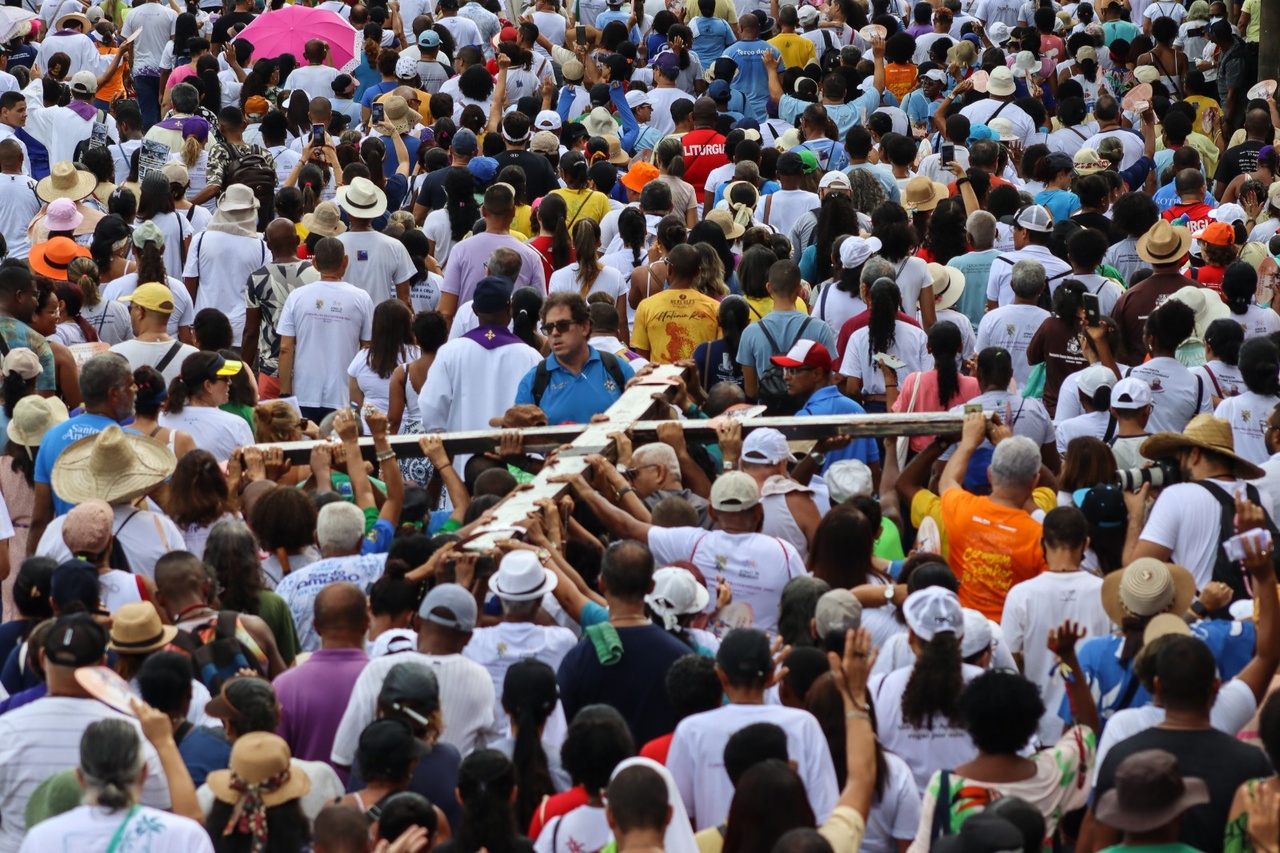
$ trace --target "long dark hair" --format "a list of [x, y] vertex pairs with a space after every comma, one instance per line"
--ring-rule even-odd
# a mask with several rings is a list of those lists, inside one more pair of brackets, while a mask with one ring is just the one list
[[234, 507], [230, 500], [227, 480], [213, 454], [206, 450], [194, 449], [179, 459], [173, 474], [166, 509], [167, 514], [181, 527], [187, 527], [211, 524], [225, 513], [233, 511]]
[[[806, 698], [806, 708], [818, 721], [828, 745], [836, 773], [838, 786], [842, 791], [847, 781], [847, 759], [846, 722], [843, 699], [831, 673], [824, 673], [811, 686]], [[887, 762], [884, 756], [884, 749], [877, 737], [874, 741], [876, 768], [876, 779], [874, 791], [874, 802], [880, 802], [883, 796], [888, 774]], [[867, 711], [872, 717], [873, 728], [876, 723], [874, 705], [869, 702]]]
[[[857, 212], [851, 199], [842, 193], [831, 193], [822, 199], [814, 234], [815, 244], [819, 247], [830, 247], [839, 236], [858, 233]], [[831, 277], [832, 263], [829, 251], [818, 249], [815, 254], [815, 281], [819, 282], [824, 281]], [[853, 293], [857, 293], [856, 284]]]
[[407, 358], [408, 348], [414, 344], [412, 311], [401, 300], [392, 298], [382, 302], [375, 307], [372, 324], [372, 338], [366, 359], [368, 365], [381, 379], [388, 379], [397, 367]]
[[1207, 328], [1204, 336], [1205, 342], [1212, 350], [1217, 359], [1229, 365], [1235, 366], [1239, 364], [1240, 351], [1244, 341], [1244, 330], [1240, 323], [1232, 319], [1224, 318], [1213, 321]]
[[[311, 837], [309, 820], [302, 810], [299, 799], [294, 799], [266, 809], [267, 842], [266, 853], [294, 853], [308, 848]], [[253, 843], [253, 834], [242, 833], [235, 827], [231, 827], [231, 834], [223, 834], [230, 821], [234, 806], [216, 799], [205, 822], [216, 853], [250, 853]]]
[[903, 693], [901, 707], [904, 722], [912, 727], [932, 729], [934, 715], [941, 716], [957, 726], [962, 723], [958, 700], [964, 685], [961, 668], [962, 660], [959, 641], [953, 632], [940, 632], [927, 642], [921, 641], [921, 650]]
[[541, 742], [540, 732], [559, 701], [556, 674], [549, 665], [532, 658], [515, 662], [506, 672], [502, 699], [503, 710], [514, 720], [516, 732], [512, 758], [517, 778], [516, 826], [527, 826], [543, 799], [555, 792], [547, 757]]
[[447, 209], [453, 241], [462, 240], [472, 229], [482, 214], [474, 196], [475, 184], [470, 172], [462, 170], [451, 170], [445, 177], [443, 184], [447, 199]]
[[258, 558], [258, 541], [249, 526], [238, 520], [217, 523], [210, 532], [204, 555], [204, 561], [214, 569], [222, 590], [219, 594], [220, 603], [224, 608], [254, 615], [258, 614], [260, 606], [260, 594], [265, 588], [261, 564]]
[[960, 380], [958, 366], [958, 361], [963, 345], [963, 340], [960, 330], [953, 322], [943, 320], [935, 323], [928, 333], [928, 345], [933, 356], [937, 375], [939, 399], [943, 410], [948, 410], [960, 393]]
[[1249, 391], [1264, 396], [1277, 396], [1280, 392], [1280, 349], [1269, 337], [1255, 337], [1245, 342], [1240, 350], [1239, 365], [1242, 378]]
[[789, 764], [778, 759], [768, 759], [747, 770], [738, 780], [731, 803], [724, 836], [723, 853], [770, 853], [778, 839], [791, 829], [816, 827], [816, 819], [807, 797], [803, 781]]
[[481, 749], [472, 752], [465, 757], [458, 768], [456, 786], [462, 809], [461, 821], [455, 832], [456, 845], [459, 853], [477, 853], [482, 847], [491, 853], [516, 853], [520, 836], [515, 823], [515, 812], [510, 798], [517, 784], [514, 764], [503, 753], [489, 749]]
[[632, 249], [632, 270], [644, 264], [647, 233], [647, 218], [640, 209], [627, 207], [620, 213], [617, 224], [619, 236], [623, 243], [624, 247]]
[[573, 256], [573, 245], [567, 226], [567, 204], [561, 196], [554, 194], [544, 196], [536, 211], [540, 228], [552, 232], [551, 256], [553, 268], [558, 269], [568, 266]]
[[518, 289], [513, 293], [511, 304], [513, 334], [535, 349], [540, 349], [542, 342], [538, 337], [537, 326], [544, 297], [537, 288], [526, 286]]
[[736, 295], [727, 296], [721, 301], [718, 313], [720, 323], [725, 342], [725, 350], [733, 364], [737, 364], [737, 353], [742, 334], [748, 326], [750, 321], [750, 307], [743, 297]]
[[869, 293], [869, 307], [870, 315], [868, 325], [869, 334], [868, 339], [869, 353], [873, 355], [878, 352], [889, 352], [896, 340], [896, 331], [897, 315], [901, 298], [899, 288], [891, 279], [882, 278], [874, 282]]
[[851, 589], [856, 586], [883, 580], [884, 576], [875, 570], [872, 562], [873, 546], [878, 530], [873, 529], [869, 519], [859, 509], [846, 505], [833, 506], [821, 520], [815, 532], [808, 560], [808, 567], [815, 577], [827, 582], [834, 589]]
[[936, 262], [940, 264], [948, 264], [950, 260], [964, 254], [968, 251], [965, 228], [967, 217], [962, 204], [944, 200], [933, 212], [928, 224], [926, 243]]
[[218, 352], [201, 351], [188, 356], [183, 360], [181, 373], [170, 381], [168, 392], [169, 401], [167, 411], [172, 414], [179, 414], [203, 387], [209, 370], [219, 357]]
[[65, 281], [53, 281], [56, 297], [66, 305], [66, 314], [73, 320], [84, 336], [87, 342], [95, 342], [99, 340], [96, 330], [82, 315], [84, 300], [83, 290], [78, 283]]

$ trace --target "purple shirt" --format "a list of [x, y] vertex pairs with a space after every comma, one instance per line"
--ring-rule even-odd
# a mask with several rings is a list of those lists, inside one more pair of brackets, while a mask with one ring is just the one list
[[476, 283], [489, 274], [485, 266], [492, 252], [498, 248], [510, 248], [519, 253], [523, 260], [520, 272], [515, 282], [515, 289], [527, 286], [533, 286], [544, 294], [548, 291], [541, 254], [526, 244], [509, 235], [492, 234], [487, 232], [468, 237], [454, 246], [449, 255], [449, 261], [445, 269], [442, 292], [456, 294], [459, 305], [471, 300]]
[[369, 659], [364, 649], [339, 648], [316, 650], [304, 663], [281, 674], [273, 683], [281, 708], [277, 734], [288, 743], [293, 757], [302, 760], [329, 762], [335, 736], [355, 683]]

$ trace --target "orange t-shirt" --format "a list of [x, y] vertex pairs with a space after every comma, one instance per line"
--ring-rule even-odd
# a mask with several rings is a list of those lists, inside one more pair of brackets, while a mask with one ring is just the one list
[[990, 619], [999, 620], [1002, 616], [1004, 601], [1011, 586], [1036, 576], [1047, 568], [1041, 545], [1042, 526], [1023, 510], [1015, 510], [996, 504], [989, 497], [974, 495], [961, 489], [950, 489], [941, 495], [942, 515], [950, 546], [948, 560], [960, 583], [959, 596], [962, 606], [980, 611]]
[[918, 70], [915, 65], [905, 64], [886, 64], [885, 71], [886, 88], [891, 91], [900, 103], [915, 86]]
[[[99, 100], [109, 102], [125, 91], [124, 82], [124, 74], [128, 66], [123, 60], [118, 66], [114, 75], [108, 80], [106, 84], [99, 88], [95, 97]], [[107, 62], [109, 63], [112, 56], [118, 52], [118, 47], [110, 47], [98, 43], [97, 48], [101, 56], [108, 57]]]

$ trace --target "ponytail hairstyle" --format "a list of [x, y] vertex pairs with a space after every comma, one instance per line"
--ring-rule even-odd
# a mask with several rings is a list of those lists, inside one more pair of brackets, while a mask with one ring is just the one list
[[677, 245], [686, 243], [688, 239], [688, 232], [684, 215], [672, 213], [664, 216], [660, 221], [656, 229], [657, 242], [668, 252]]
[[903, 692], [901, 707], [904, 723], [918, 729], [933, 729], [933, 717], [940, 716], [955, 726], [962, 723], [958, 700], [964, 686], [961, 668], [962, 660], [959, 640], [953, 632], [938, 632], [931, 641], [920, 643], [921, 649]]
[[383, 165], [386, 158], [386, 146], [379, 137], [368, 136], [364, 139], [359, 148], [359, 156], [368, 168], [370, 173], [370, 178], [379, 189], [385, 189], [386, 181], [384, 174]]
[[1112, 387], [1103, 383], [1095, 390], [1091, 396], [1086, 396], [1083, 390], [1078, 391], [1080, 398], [1086, 403], [1095, 411], [1100, 412], [1106, 412], [1110, 409]]
[[[564, 179], [568, 189], [577, 191], [585, 188], [588, 180], [589, 166], [587, 159], [581, 152], [571, 151], [561, 158], [559, 165], [559, 170]], [[680, 140], [676, 140], [677, 148]]]
[[681, 141], [677, 138], [669, 136], [661, 140], [656, 147], [654, 153], [656, 162], [661, 172], [675, 178], [683, 178], [685, 171], [685, 165], [682, 154], [683, 150]]
[[901, 299], [899, 289], [894, 281], [886, 277], [878, 279], [872, 284], [869, 293], [869, 309], [870, 315], [868, 325], [869, 335], [868, 339], [869, 353], [873, 355], [878, 352], [889, 352], [896, 342], [896, 323]]
[[578, 220], [573, 229], [573, 243], [578, 266], [577, 277], [580, 295], [585, 297], [599, 276], [602, 270], [598, 255], [600, 240], [599, 224], [589, 217]]
[[618, 234], [623, 243], [624, 247], [632, 249], [632, 270], [644, 265], [648, 223], [646, 216], [637, 208], [628, 207], [623, 209], [617, 221]]
[[78, 257], [72, 260], [68, 268], [68, 281], [72, 281], [79, 286], [83, 300], [83, 306], [92, 308], [102, 301], [99, 289], [100, 281], [100, 273], [98, 264], [91, 258]]
[[301, 167], [297, 177], [297, 185], [300, 189], [303, 214], [312, 213], [321, 199], [321, 194], [328, 184], [327, 165], [321, 166], [315, 161], [311, 161]]
[[538, 334], [537, 329], [543, 301], [543, 294], [534, 287], [526, 286], [518, 289], [513, 293], [511, 302], [513, 334], [535, 349], [540, 349], [543, 343]]
[[567, 227], [567, 204], [561, 195], [552, 193], [543, 197], [536, 211], [540, 228], [545, 231], [550, 231], [552, 235], [551, 256], [553, 268], [560, 269], [568, 266], [573, 260], [573, 245]]
[[126, 810], [136, 805], [134, 789], [140, 781], [145, 760], [145, 754], [135, 725], [122, 719], [103, 719], [89, 724], [80, 740], [79, 755], [79, 770], [88, 801], [114, 812]]
[[512, 759], [515, 769], [517, 787], [516, 814], [517, 826], [526, 826], [545, 797], [555, 794], [547, 757], [541, 742], [540, 732], [556, 706], [559, 698], [555, 671], [543, 662], [530, 657], [513, 663], [505, 675], [502, 698], [503, 709], [512, 719], [515, 736]]
[[447, 199], [447, 210], [452, 238], [455, 242], [461, 240], [469, 233], [481, 217], [481, 210], [475, 199], [475, 182], [470, 172], [462, 169], [451, 169], [445, 176], [443, 184]]
[[928, 345], [934, 359], [937, 377], [939, 397], [943, 411], [949, 409], [960, 395], [960, 382], [958, 363], [963, 345], [963, 340], [959, 328], [952, 322], [943, 320], [935, 323], [928, 333]]
[[1244, 382], [1249, 391], [1259, 395], [1271, 397], [1280, 396], [1280, 348], [1268, 337], [1255, 337], [1245, 342], [1239, 351], [1239, 368]]
[[[690, 28], [683, 24], [672, 24], [667, 34], [669, 49], [679, 57], [679, 69], [682, 71], [688, 68], [690, 63], [689, 49], [693, 42], [693, 36]], [[676, 38], [682, 39], [684, 47], [679, 49], [669, 43]]]
[[412, 568], [404, 559], [388, 557], [382, 576], [369, 588], [369, 613], [374, 616], [386, 616], [392, 618], [416, 615], [425, 594], [424, 584], [420, 582], [416, 583], [406, 579]]
[[165, 283], [168, 287], [168, 279], [164, 261], [164, 250], [157, 242], [149, 241], [139, 248], [135, 247], [135, 257], [137, 265], [137, 280], [141, 282], [154, 282]]
[[[84, 301], [84, 296], [79, 284], [67, 281], [53, 281], [55, 297], [65, 304], [67, 315], [72, 318], [84, 336], [87, 342], [98, 342], [98, 335], [94, 328], [81, 314]], [[92, 264], [92, 260], [85, 258], [86, 263]]]
[[1235, 261], [1228, 266], [1223, 274], [1222, 285], [1223, 296], [1231, 313], [1237, 316], [1244, 315], [1255, 298], [1257, 283], [1257, 272], [1245, 261]]
[[1206, 331], [1204, 337], [1204, 341], [1212, 350], [1215, 357], [1227, 365], [1235, 366], [1239, 364], [1240, 353], [1244, 340], [1244, 330], [1240, 323], [1227, 317], [1211, 322]]
[[516, 789], [516, 775], [513, 763], [503, 753], [488, 749], [478, 749], [465, 756], [458, 769], [456, 785], [458, 796], [462, 806], [462, 817], [455, 831], [458, 853], [477, 853], [482, 847], [490, 853], [517, 853], [519, 833], [515, 823], [512, 796]]
[[1071, 329], [1077, 329], [1079, 313], [1083, 305], [1083, 296], [1088, 290], [1081, 281], [1071, 278], [1063, 280], [1054, 293], [1052, 300], [1052, 310], [1057, 319]]
[[183, 360], [181, 373], [170, 382], [168, 390], [168, 402], [167, 413], [180, 414], [184, 407], [200, 394], [208, 377], [209, 370], [220, 357], [218, 353], [213, 351], [201, 351], [188, 356]]

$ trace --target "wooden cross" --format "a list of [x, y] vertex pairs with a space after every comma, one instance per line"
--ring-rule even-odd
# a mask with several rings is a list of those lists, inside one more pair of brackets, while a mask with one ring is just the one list
[[[652, 397], [658, 392], [669, 402], [677, 390], [670, 380], [685, 376], [685, 368], [664, 364], [631, 384], [605, 413], [607, 420], [590, 424], [574, 424], [520, 429], [526, 451], [541, 453], [563, 447], [552, 462], [543, 468], [528, 487], [513, 492], [494, 507], [492, 519], [477, 528], [465, 547], [480, 551], [492, 549], [498, 540], [512, 537], [511, 528], [538, 509], [538, 501], [557, 498], [568, 491], [567, 484], [549, 482], [553, 476], [585, 472], [587, 455], [598, 454], [615, 461], [617, 448], [610, 434], [626, 431], [637, 446], [657, 440], [657, 428], [663, 421], [644, 420], [653, 415], [661, 404]], [[835, 435], [870, 437], [929, 435], [958, 436], [962, 430], [964, 414], [938, 413], [915, 413], [849, 416], [751, 417], [743, 420], [744, 435], [757, 428], [777, 428], [788, 440], [812, 440]], [[439, 433], [449, 455], [497, 452], [503, 429]], [[709, 445], [717, 440], [714, 420], [681, 421], [687, 442]], [[399, 458], [422, 457], [418, 435], [388, 436], [388, 442]], [[258, 447], [279, 447], [294, 463], [307, 463], [314, 440], [263, 444]], [[372, 438], [360, 439], [364, 456], [373, 461]]]

